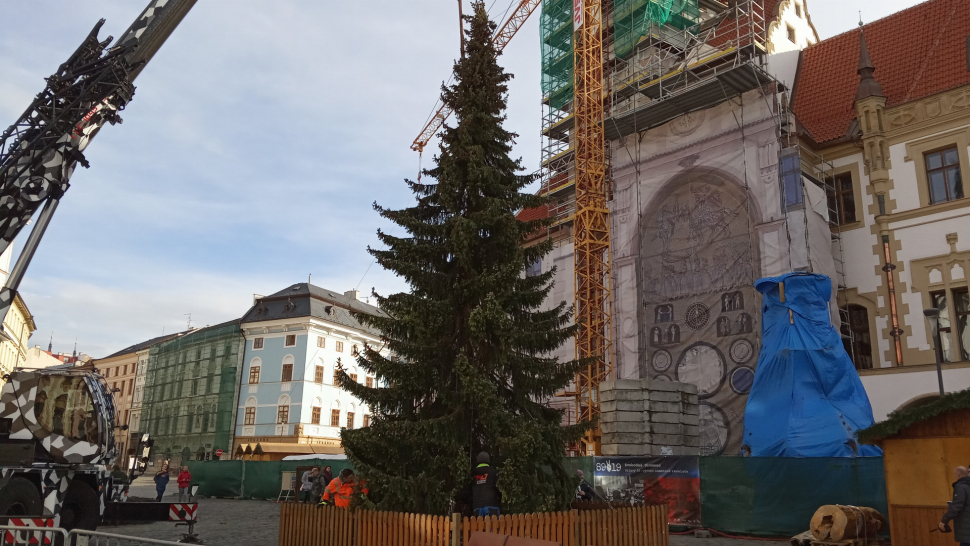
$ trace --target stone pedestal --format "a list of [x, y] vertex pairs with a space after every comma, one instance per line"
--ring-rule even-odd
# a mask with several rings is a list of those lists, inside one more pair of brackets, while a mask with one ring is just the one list
[[600, 415], [602, 434], [601, 447], [603, 456], [699, 455], [699, 411], [697, 387], [684, 383], [643, 379], [639, 380], [611, 380], [600, 384]]

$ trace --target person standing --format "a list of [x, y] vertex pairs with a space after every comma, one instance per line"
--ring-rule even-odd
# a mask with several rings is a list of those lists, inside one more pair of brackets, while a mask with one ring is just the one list
[[[352, 469], [346, 468], [340, 472], [339, 476], [331, 481], [324, 491], [319, 506], [326, 506], [332, 503], [339, 508], [349, 508], [356, 484], [356, 477]], [[360, 490], [363, 495], [367, 495], [369, 491], [366, 485], [362, 482], [360, 485]]]
[[581, 501], [593, 501], [595, 496], [592, 486], [584, 479], [584, 471], [577, 469], [577, 473], [581, 480], [577, 490], [577, 499]]
[[179, 502], [186, 503], [191, 501], [190, 487], [191, 483], [191, 475], [187, 466], [183, 466], [181, 472], [177, 475], [177, 480], [179, 492]]
[[957, 466], [954, 472], [955, 481], [952, 485], [954, 491], [953, 500], [948, 503], [948, 509], [939, 524], [940, 531], [945, 532], [947, 523], [953, 521], [954, 540], [962, 546], [970, 546], [970, 473], [965, 466]]
[[304, 472], [301, 477], [300, 502], [309, 503], [312, 495], [313, 482], [316, 477], [319, 469], [315, 467]]
[[111, 475], [113, 492], [112, 490], [112, 499], [119, 502], [123, 499], [124, 492], [128, 485], [128, 475], [123, 471], [121, 469], [119, 465], [114, 465]]
[[333, 479], [333, 475], [331, 466], [327, 465], [323, 470], [321, 474], [321, 479], [323, 483], [323, 487], [326, 488]]
[[157, 494], [157, 501], [161, 502], [164, 493], [170, 478], [167, 465], [164, 465], [160, 471], [154, 476], [154, 480]]
[[472, 508], [474, 515], [479, 517], [496, 516], [500, 515], [501, 494], [497, 487], [498, 472], [490, 466], [490, 455], [483, 450], [477, 457], [478, 466], [472, 472], [471, 494], [472, 502]]

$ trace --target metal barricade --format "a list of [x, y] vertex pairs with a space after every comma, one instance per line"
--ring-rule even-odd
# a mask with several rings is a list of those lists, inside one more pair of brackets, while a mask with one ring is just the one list
[[184, 546], [177, 542], [144, 538], [93, 531], [79, 530], [73, 530], [67, 533], [69, 546], [148, 546], [154, 545], [167, 546]]
[[0, 544], [4, 545], [21, 546], [35, 545], [40, 546], [46, 545], [55, 546], [64, 544], [69, 534], [64, 529], [37, 525], [27, 525], [4, 525], [0, 526]]

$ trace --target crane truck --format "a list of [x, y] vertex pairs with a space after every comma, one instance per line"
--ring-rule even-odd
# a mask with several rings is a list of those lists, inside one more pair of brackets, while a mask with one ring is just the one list
[[[110, 36], [103, 40], [97, 36], [105, 20], [100, 20], [73, 54], [46, 80], [47, 84], [17, 121], [0, 135], [0, 253], [4, 252], [31, 219], [37, 216], [32, 230], [0, 293], [0, 339], [12, 339], [3, 329], [4, 320], [16, 297], [19, 285], [58, 204], [70, 186], [70, 179], [77, 165], [89, 167], [83, 152], [104, 125], [123, 122], [119, 114], [135, 94], [134, 80], [197, 0], [152, 0], [116, 43]], [[119, 502], [113, 494], [111, 467], [118, 456], [114, 440], [117, 423], [113, 394], [102, 376], [94, 369], [59, 367], [40, 370], [15, 370], [3, 378], [7, 381], [0, 392], [0, 518], [9, 519], [45, 518], [59, 528], [94, 530], [107, 514], [112, 520], [195, 520], [195, 505]]]

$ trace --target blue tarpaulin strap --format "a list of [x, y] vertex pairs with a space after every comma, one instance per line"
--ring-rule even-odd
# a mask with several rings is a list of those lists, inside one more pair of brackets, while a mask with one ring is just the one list
[[[762, 345], [753, 383], [745, 410], [743, 444], [749, 448], [751, 456], [772, 457], [834, 457], [879, 456], [882, 450], [874, 446], [858, 445], [856, 432], [874, 423], [871, 406], [859, 376], [844, 348], [841, 337], [831, 323], [828, 304], [831, 293], [831, 280], [823, 274], [792, 273], [778, 277], [759, 279], [754, 286], [763, 296]], [[780, 283], [784, 283], [784, 302], [781, 301]]]

